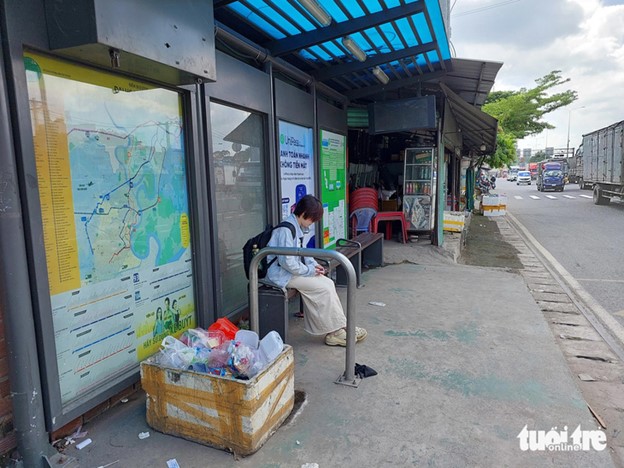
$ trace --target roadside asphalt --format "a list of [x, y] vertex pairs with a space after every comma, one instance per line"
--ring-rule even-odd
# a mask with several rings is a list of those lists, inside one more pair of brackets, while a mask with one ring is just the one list
[[[364, 286], [355, 292], [356, 325], [368, 329], [368, 337], [356, 346], [356, 362], [376, 369], [378, 375], [360, 380], [358, 388], [335, 384], [345, 367], [345, 349], [325, 346], [322, 338], [305, 334], [301, 320], [291, 315], [289, 344], [293, 346], [295, 361], [295, 390], [303, 397], [289, 418], [255, 454], [242, 458], [227, 452], [153, 430], [146, 424], [145, 395], [142, 390], [82, 427], [92, 442], [81, 450], [70, 444], [64, 454], [75, 459], [74, 467], [165, 467], [174, 459], [181, 468], [226, 467], [269, 467], [494, 466], [533, 466], [600, 467], [617, 466], [608, 448], [599, 451], [601, 433], [590, 432], [571, 437], [578, 427], [585, 432], [599, 430], [547, 322], [520, 274], [511, 269], [457, 264], [462, 247], [459, 235], [446, 235], [444, 248], [432, 247], [426, 239], [404, 244], [391, 240], [384, 242], [384, 267], [366, 271], [363, 276]], [[550, 439], [550, 447], [527, 448], [523, 442], [540, 435], [530, 431], [543, 431]], [[580, 440], [591, 445], [587, 449], [573, 445]], [[345, 290], [340, 291], [342, 301], [346, 300]], [[149, 438], [138, 436], [149, 431]]]

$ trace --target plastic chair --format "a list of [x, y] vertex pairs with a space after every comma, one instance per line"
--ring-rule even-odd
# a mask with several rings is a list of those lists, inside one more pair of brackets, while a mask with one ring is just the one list
[[353, 191], [350, 196], [350, 201], [353, 201], [361, 197], [371, 197], [376, 199], [378, 196], [377, 190], [376, 190], [372, 188], [361, 188]]
[[367, 188], [362, 188], [356, 190], [352, 192], [349, 198], [349, 203], [351, 212], [355, 211], [356, 209], [368, 207], [368, 208], [372, 208], [378, 211], [378, 198], [377, 191], [373, 189]]
[[377, 213], [377, 211], [371, 208], [361, 208], [352, 212], [350, 216], [351, 220], [351, 228], [353, 236], [356, 236], [358, 232], [371, 232], [372, 228], [372, 221]]
[[379, 222], [386, 221], [386, 228], [385, 239], [388, 240], [392, 238], [392, 221], [401, 221], [403, 243], [407, 243], [407, 221], [403, 211], [389, 211], [387, 212], [378, 212], [373, 219], [372, 226], [372, 232], [377, 233], [378, 231], [378, 226]]

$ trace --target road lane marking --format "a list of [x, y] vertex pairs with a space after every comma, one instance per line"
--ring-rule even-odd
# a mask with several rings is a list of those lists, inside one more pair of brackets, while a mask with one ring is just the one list
[[540, 197], [533, 195], [531, 195], [530, 198], [535, 200], [539, 200], [540, 198]]
[[576, 198], [576, 197], [568, 195], [564, 195], [562, 196], [569, 199], [573, 199]]
[[557, 197], [550, 195], [545, 195], [546, 197], [550, 199], [555, 200], [557, 199]]
[[581, 197], [591, 199], [593, 198], [593, 196], [589, 196], [589, 195], [588, 195], [583, 194], [579, 196]]
[[612, 279], [608, 279], [588, 278], [577, 278], [577, 281], [590, 282], [611, 283], [624, 283], [624, 280]]
[[516, 199], [521, 200], [524, 198], [521, 196], [517, 195], [513, 197]]
[[[580, 282], [573, 277], [537, 240], [511, 213], [507, 212], [507, 215], [514, 225], [539, 252], [559, 275], [572, 291], [576, 297], [580, 299], [580, 303], [585, 306], [593, 317], [586, 316], [592, 325], [597, 326], [591, 321], [597, 319], [597, 321], [617, 338], [619, 347], [624, 344], [624, 326], [603, 307], [581, 286]], [[605, 337], [597, 330], [601, 336]]]

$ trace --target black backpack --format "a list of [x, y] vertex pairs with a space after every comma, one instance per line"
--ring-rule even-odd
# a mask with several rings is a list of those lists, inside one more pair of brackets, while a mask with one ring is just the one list
[[[296, 229], [291, 223], [284, 221], [273, 227], [268, 224], [264, 231], [249, 239], [245, 244], [242, 250], [243, 250], [244, 269], [247, 277], [249, 280], [249, 270], [252, 259], [254, 255], [254, 247], [255, 245], [258, 251], [267, 246], [272, 234], [273, 230], [279, 227], [285, 227], [289, 228], [294, 239], [296, 235]], [[258, 269], [258, 279], [266, 278], [265, 277], [270, 266], [276, 259], [276, 256], [271, 262], [267, 262], [267, 257], [264, 257], [260, 262]]]

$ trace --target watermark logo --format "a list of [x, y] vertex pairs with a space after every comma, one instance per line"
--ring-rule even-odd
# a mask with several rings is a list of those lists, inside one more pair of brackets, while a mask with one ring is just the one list
[[518, 435], [520, 449], [523, 451], [587, 451], [592, 450], [601, 451], [605, 449], [607, 445], [607, 438], [605, 432], [601, 430], [582, 430], [580, 423], [573, 432], [569, 435], [568, 426], [564, 426], [563, 430], [559, 430], [555, 427], [548, 431], [538, 430], [529, 430], [526, 424]]

